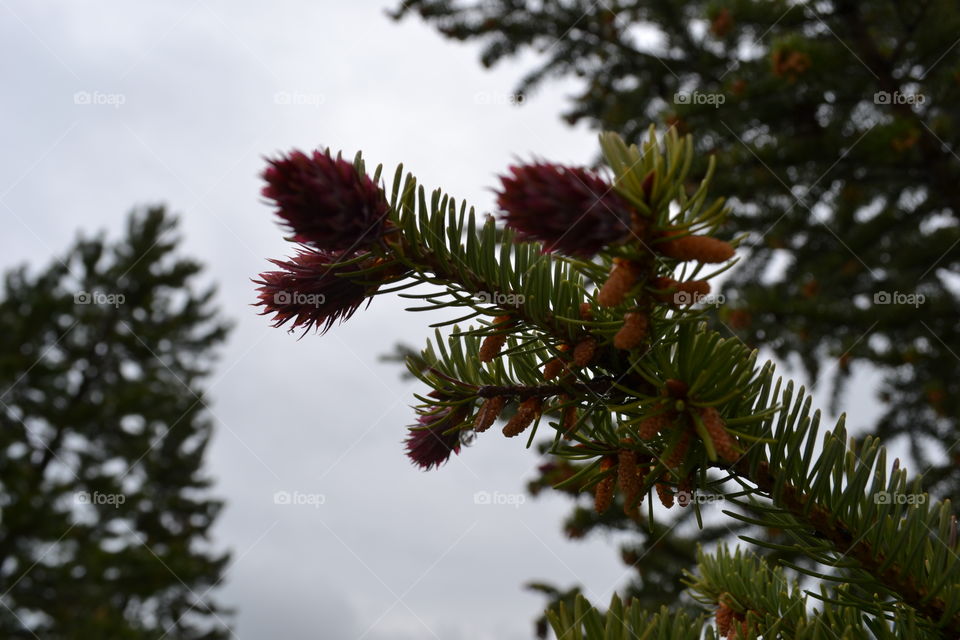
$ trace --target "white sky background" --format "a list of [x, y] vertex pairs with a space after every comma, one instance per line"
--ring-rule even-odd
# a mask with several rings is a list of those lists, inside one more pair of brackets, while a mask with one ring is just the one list
[[[590, 161], [596, 149], [593, 132], [569, 129], [557, 118], [565, 90], [554, 85], [518, 109], [507, 102], [520, 68], [483, 72], [475, 48], [450, 44], [414, 19], [396, 25], [382, 14], [387, 1], [330, 2], [124, 1], [38, 2], [0, 0], [0, 82], [0, 170], [2, 267], [45, 263], [69, 244], [79, 229], [91, 233], [105, 227], [116, 238], [131, 206], [164, 202], [182, 216], [183, 250], [209, 265], [205, 278], [220, 285], [219, 304], [237, 324], [209, 392], [219, 427], [206, 463], [228, 505], [215, 530], [218, 543], [236, 554], [219, 599], [238, 608], [236, 631], [240, 638], [426, 638], [529, 638], [542, 598], [521, 588], [530, 579], [586, 584], [601, 601], [627, 577], [615, 551], [601, 543], [566, 542], [559, 525], [570, 504], [560, 497], [528, 501], [520, 507], [474, 505], [475, 491], [521, 493], [534, 472], [537, 456], [492, 431], [438, 472], [422, 473], [409, 464], [401, 445], [418, 385], [400, 382], [401, 367], [377, 361], [398, 340], [420, 346], [439, 316], [403, 314], [401, 301], [386, 296], [326, 336], [297, 339], [255, 314], [253, 277], [268, 267], [266, 257], [282, 257], [291, 251], [259, 193], [263, 154], [326, 145], [393, 167], [401, 161], [423, 181], [489, 210], [495, 178], [518, 154], [568, 162]], [[275, 505], [272, 496], [278, 490], [325, 494], [323, 507]], [[123, 105], [74, 104], [74, 93], [120, 94]], [[277, 105], [276, 93], [302, 94], [305, 105]]]
[[[40, 265], [65, 249], [80, 228], [89, 233], [107, 227], [115, 239], [131, 206], [164, 203], [182, 216], [183, 251], [207, 264], [206, 280], [219, 283], [219, 304], [237, 324], [209, 390], [218, 429], [206, 465], [228, 505], [215, 530], [218, 544], [235, 552], [219, 600], [238, 609], [238, 638], [499, 639], [529, 638], [542, 598], [521, 588], [528, 579], [583, 585], [599, 605], [628, 575], [610, 541], [570, 542], [559, 527], [571, 504], [562, 497], [542, 497], [518, 507], [474, 504], [475, 491], [522, 494], [539, 460], [517, 440], [505, 441], [493, 429], [441, 470], [423, 474], [409, 464], [401, 445], [418, 385], [399, 381], [400, 366], [377, 362], [398, 341], [420, 346], [439, 316], [404, 314], [399, 299], [385, 296], [324, 337], [297, 339], [255, 314], [253, 277], [292, 251], [259, 195], [262, 155], [325, 144], [391, 168], [401, 161], [429, 187], [437, 186], [488, 211], [497, 176], [517, 157], [588, 163], [597, 151], [593, 132], [569, 128], [557, 118], [569, 85], [550, 85], [519, 108], [509, 105], [509, 94], [523, 70], [517, 65], [482, 71], [475, 47], [451, 44], [413, 18], [398, 25], [382, 14], [387, 0], [246, 2], [211, 0], [39, 2], [0, 0], [0, 145], [0, 208], [5, 231], [0, 238], [3, 269], [25, 261]], [[275, 491], [324, 494], [321, 507], [274, 504]], [[123, 105], [75, 104], [75, 92], [88, 92], [94, 101], [122, 95]], [[276, 104], [279, 91], [307, 104]]]

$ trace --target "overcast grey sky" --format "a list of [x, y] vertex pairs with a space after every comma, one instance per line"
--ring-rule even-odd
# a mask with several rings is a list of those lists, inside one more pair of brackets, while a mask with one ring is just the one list
[[[265, 259], [291, 253], [259, 193], [263, 154], [322, 145], [350, 154], [361, 148], [370, 163], [405, 163], [428, 187], [439, 186], [487, 211], [497, 176], [517, 156], [584, 164], [596, 153], [594, 132], [566, 127], [557, 116], [569, 85], [553, 85], [513, 107], [509, 93], [522, 71], [518, 66], [483, 72], [474, 48], [451, 44], [414, 20], [397, 25], [383, 15], [387, 0], [242, 2], [221, 0], [39, 2], [0, 0], [0, 79], [4, 87], [0, 101], [2, 266], [44, 262], [67, 246], [79, 229], [117, 232], [131, 206], [164, 203], [181, 215], [185, 251], [208, 264], [207, 278], [220, 286], [219, 302], [237, 325], [209, 391], [218, 430], [206, 464], [228, 506], [216, 528], [217, 544], [235, 552], [220, 599], [236, 608], [238, 638], [404, 639], [433, 637], [468, 640], [530, 638], [532, 618], [544, 601], [521, 588], [530, 579], [582, 585], [599, 604], [628, 576], [608, 541], [570, 542], [560, 532], [569, 501], [550, 496], [516, 506], [474, 504], [476, 491], [522, 494], [538, 457], [491, 431], [441, 470], [423, 474], [408, 463], [401, 445], [418, 385], [399, 381], [400, 368], [377, 361], [398, 339], [419, 346], [430, 333], [422, 315], [403, 314], [401, 300], [385, 297], [325, 336], [298, 340], [254, 313], [252, 277], [269, 267]], [[275, 504], [277, 491], [324, 496], [320, 506]]]
[[[509, 92], [520, 73], [518, 67], [484, 73], [472, 48], [452, 45], [413, 20], [397, 25], [383, 15], [386, 0], [247, 2], [209, 0], [44, 2], [1, 0], [2, 143], [0, 192], [5, 231], [0, 238], [4, 268], [26, 260], [38, 265], [64, 249], [79, 230], [109, 229], [115, 235], [131, 206], [163, 202], [182, 216], [185, 251], [208, 264], [207, 278], [220, 286], [219, 302], [237, 325], [209, 391], [218, 428], [206, 465], [228, 505], [216, 529], [217, 543], [235, 552], [220, 599], [238, 608], [236, 631], [240, 638], [527, 638], [542, 600], [521, 587], [529, 579], [584, 583], [601, 600], [626, 577], [616, 554], [601, 544], [565, 541], [559, 527], [569, 503], [556, 497], [516, 506], [474, 504], [475, 491], [521, 494], [538, 460], [518, 442], [487, 436], [439, 471], [424, 474], [407, 463], [401, 444], [417, 385], [399, 382], [399, 368], [376, 360], [399, 339], [418, 346], [429, 334], [422, 317], [403, 314], [400, 300], [383, 298], [325, 337], [309, 336], [300, 341], [255, 314], [252, 278], [290, 250], [258, 194], [262, 155], [297, 147], [331, 146], [351, 155], [361, 148], [371, 162], [404, 163], [424, 181], [488, 209], [495, 177], [515, 156], [535, 153], [558, 161], [585, 162], [595, 153], [594, 134], [565, 127], [557, 118], [564, 86], [536, 95], [521, 109], [511, 105]], [[277, 490], [324, 495], [323, 506], [274, 504]]]

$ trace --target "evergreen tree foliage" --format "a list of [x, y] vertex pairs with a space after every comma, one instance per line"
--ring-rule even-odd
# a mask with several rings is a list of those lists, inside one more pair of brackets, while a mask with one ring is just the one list
[[224, 611], [209, 592], [220, 583], [228, 555], [214, 550], [209, 531], [223, 504], [209, 495], [210, 480], [201, 467], [214, 424], [204, 404], [203, 379], [210, 374], [215, 349], [225, 340], [228, 327], [213, 304], [213, 290], [196, 287], [200, 264], [177, 254], [176, 220], [159, 207], [130, 215], [124, 237], [111, 243], [103, 235], [80, 239], [62, 256], [36, 273], [24, 266], [7, 272], [0, 307], [0, 438], [0, 634], [5, 638], [217, 639], [229, 637]]
[[[798, 361], [810, 379], [832, 390], [834, 412], [853, 370], [874, 369], [883, 376], [875, 400], [883, 411], [867, 431], [885, 442], [906, 444], [925, 489], [947, 497], [960, 491], [960, 380], [956, 375], [960, 335], [957, 269], [960, 265], [960, 191], [960, 111], [960, 14], [956, 1], [831, 0], [816, 2], [734, 0], [564, 1], [512, 0], [408, 0], [397, 6], [395, 17], [418, 15], [451, 40], [481, 43], [484, 67], [529, 53], [536, 63], [514, 91], [525, 95], [552, 78], [578, 78], [581, 89], [566, 105], [564, 119], [619, 132], [630, 142], [639, 139], [650, 120], [695, 134], [699, 168], [712, 155], [719, 161], [714, 187], [729, 197], [728, 233], [749, 233], [739, 248], [740, 263], [723, 286], [726, 299], [711, 322], [754, 346], [766, 347], [787, 363]], [[657, 603], [673, 597], [677, 574], [660, 579], [651, 573], [636, 578], [630, 593]], [[579, 508], [568, 519], [567, 529], [580, 537], [595, 528], [630, 528], [629, 520], [598, 518]], [[638, 541], [622, 550], [627, 559], [643, 551], [653, 540], [638, 532]]]
[[[328, 331], [378, 295], [395, 292], [414, 301], [410, 311], [460, 310], [460, 317], [435, 323], [435, 336], [407, 365], [425, 387], [406, 441], [408, 457], [421, 469], [435, 469], [469, 445], [480, 451], [495, 423], [503, 435], [533, 446], [539, 434], [557, 464], [544, 472], [553, 488], [592, 496], [594, 511], [601, 516], [615, 510], [648, 532], [672, 524], [672, 511], [689, 510], [700, 524], [704, 510], [754, 529], [781, 531], [778, 539], [744, 533], [741, 539], [770, 556], [719, 547], [711, 553], [695, 550], [696, 568], [686, 574], [687, 595], [698, 603], [692, 614], [683, 605], [654, 609], [637, 599], [626, 605], [616, 598], [602, 614], [574, 592], [561, 593], [546, 617], [558, 638], [828, 637], [945, 638], [960, 636], [960, 571], [956, 520], [949, 501], [935, 501], [874, 438], [850, 439], [843, 418], [827, 427], [805, 389], [775, 376], [773, 363], [758, 363], [758, 351], [710, 327], [700, 300], [711, 292], [711, 280], [731, 267], [746, 234], [724, 240], [726, 203], [708, 195], [718, 160], [708, 157], [702, 175], [695, 174], [696, 144], [672, 127], [659, 135], [652, 125], [641, 144], [628, 145], [614, 132], [599, 136], [606, 174], [544, 162], [510, 168], [497, 195], [504, 227], [490, 217], [481, 223], [467, 205], [437, 190], [429, 192], [400, 167], [383, 187], [381, 166], [368, 177], [363, 159], [295, 152], [270, 162], [264, 191], [299, 244], [295, 255], [259, 277], [259, 304], [278, 326]], [[799, 575], [819, 587], [803, 593], [795, 583]], [[354, 204], [366, 229], [344, 212]], [[331, 189], [351, 197], [328, 198]]]
[[[955, 370], [960, 307], [948, 276], [960, 267], [960, 196], [956, 187], [960, 166], [960, 114], [954, 106], [960, 97], [960, 12], [955, 2], [936, 0], [908, 3], [884, 0], [808, 2], [731, 0], [620, 2], [508, 0], [483, 1], [410, 0], [395, 12], [398, 17], [416, 11], [448, 38], [483, 42], [482, 63], [489, 66], [530, 49], [541, 54], [540, 63], [515, 90], [525, 94], [550, 77], [581, 77], [585, 91], [573, 97], [564, 117], [572, 123], [583, 120], [636, 141], [651, 120], [695, 133], [702, 156], [715, 153], [720, 163], [715, 186], [731, 200], [731, 228], [752, 233], [740, 252], [742, 261], [727, 289], [731, 301], [721, 318], [751, 344], [768, 346], [784, 359], [798, 354], [814, 379], [825, 360], [840, 360], [829, 372], [843, 382], [855, 362], [868, 361], [887, 374], [880, 396], [886, 407], [875, 433], [886, 440], [907, 434], [928, 487], [958, 488], [960, 475], [955, 459], [929, 455], [922, 444], [956, 441], [960, 396]], [[790, 260], [781, 273], [767, 274], [767, 267], [778, 253]]]

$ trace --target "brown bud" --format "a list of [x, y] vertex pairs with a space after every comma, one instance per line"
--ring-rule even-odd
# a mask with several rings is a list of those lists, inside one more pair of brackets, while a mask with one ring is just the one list
[[731, 624], [733, 621], [733, 611], [721, 598], [716, 614], [716, 621], [717, 631], [719, 636], [728, 636], [731, 629]]
[[639, 423], [638, 428], [638, 435], [642, 440], [647, 441], [652, 439], [664, 429], [669, 424], [670, 420], [669, 414], [663, 413], [648, 417]]
[[593, 313], [592, 308], [589, 302], [585, 302], [580, 304], [579, 308], [580, 318], [583, 320], [588, 320], [588, 321], [593, 319]]
[[629, 515], [630, 511], [635, 507], [634, 503], [639, 492], [638, 472], [636, 452], [630, 449], [620, 449], [618, 456], [618, 481], [620, 489], [624, 497], [624, 510]]
[[709, 236], [699, 236], [689, 235], [669, 240], [656, 245], [656, 250], [663, 255], [681, 261], [689, 261], [693, 260], [705, 263], [722, 263], [734, 256], [734, 249], [729, 243]]
[[503, 409], [506, 399], [501, 396], [486, 398], [475, 417], [474, 428], [475, 432], [484, 432], [496, 421]]
[[699, 408], [699, 415], [707, 431], [710, 436], [717, 454], [724, 460], [728, 462], [735, 462], [740, 456], [736, 448], [734, 439], [726, 429], [724, 421], [717, 410], [713, 407]]
[[[486, 336], [483, 341], [479, 350], [479, 357], [482, 362], [488, 362], [494, 359], [500, 352], [506, 342], [507, 338], [506, 333], [498, 333], [498, 334]], [[511, 316], [497, 316], [494, 321], [494, 325], [501, 325], [511, 321]]]
[[595, 354], [597, 346], [597, 340], [591, 337], [589, 337], [582, 340], [574, 347], [573, 356], [574, 363], [579, 367], [587, 366], [593, 358]]
[[600, 306], [607, 307], [613, 307], [622, 303], [627, 293], [633, 288], [639, 276], [639, 269], [632, 261], [620, 259], [615, 259], [613, 267], [607, 280], [600, 290], [597, 295], [597, 301]]
[[534, 421], [541, 411], [541, 402], [540, 398], [533, 397], [526, 400], [519, 405], [517, 411], [504, 427], [502, 431], [505, 437], [513, 437], [523, 432]]
[[494, 359], [500, 352], [506, 342], [506, 335], [491, 335], [485, 337], [479, 350], [479, 357], [482, 362], [488, 362]]
[[[599, 514], [604, 513], [611, 505], [613, 500], [614, 486], [614, 476], [611, 474], [603, 478], [595, 487], [595, 511]], [[615, 460], [610, 457], [605, 457], [601, 460], [600, 467], [602, 472], [608, 471], [615, 465]]]
[[684, 398], [686, 395], [688, 390], [688, 386], [684, 381], [672, 378], [665, 381], [665, 389], [670, 397], [677, 398]]
[[[644, 466], [638, 465], [636, 472], [638, 490], [642, 490], [645, 478], [647, 474], [651, 471], [652, 467], [648, 466]], [[642, 502], [643, 496], [640, 496], [640, 502]]]
[[647, 334], [648, 322], [646, 316], [639, 312], [630, 312], [624, 315], [624, 324], [614, 337], [614, 346], [619, 349], [628, 350], [635, 348], [644, 340]]
[[674, 496], [669, 486], [658, 482], [655, 486], [658, 496], [663, 506], [669, 509], [674, 505]]
[[543, 379], [549, 381], [559, 376], [566, 370], [567, 366], [565, 361], [559, 357], [555, 357], [546, 363], [543, 369]]

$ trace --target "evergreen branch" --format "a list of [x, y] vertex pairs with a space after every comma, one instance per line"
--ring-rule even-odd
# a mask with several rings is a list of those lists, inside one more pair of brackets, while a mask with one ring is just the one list
[[572, 382], [563, 384], [547, 385], [506, 385], [502, 386], [490, 385], [481, 386], [476, 391], [476, 396], [483, 398], [499, 397], [503, 396], [524, 399], [535, 397], [545, 398], [570, 393], [605, 395], [616, 389], [614, 380], [608, 376], [603, 376], [584, 382]]
[[[758, 488], [793, 517], [793, 521], [816, 532], [813, 536], [799, 529], [798, 536], [814, 548], [797, 547], [819, 562], [837, 566], [844, 566], [841, 562], [846, 556], [856, 561], [856, 567], [869, 575], [871, 585], [878, 583], [930, 620], [950, 631], [953, 636], [960, 635], [960, 615], [956, 598], [947, 601], [936, 595], [947, 586], [960, 583], [955, 554], [947, 559], [947, 566], [939, 571], [930, 568], [922, 575], [923, 563], [903, 563], [904, 552], [897, 553], [898, 543], [910, 540], [909, 530], [918, 530], [918, 522], [928, 532], [936, 513], [940, 512], [939, 523], [950, 522], [950, 527], [956, 530], [956, 518], [943, 509], [934, 509], [930, 515], [915, 510], [908, 512], [906, 519], [888, 519], [883, 539], [876, 541], [869, 537], [872, 530], [881, 523], [852, 525], [845, 522], [834, 509], [791, 483], [780, 480], [771, 472], [769, 462], [759, 462], [753, 470], [748, 460], [742, 460], [733, 467], [741, 476], [756, 483]], [[788, 528], [789, 523], [780, 518], [758, 522], [765, 525]], [[822, 553], [822, 540], [830, 541], [835, 558], [825, 557]], [[819, 473], [837, 477], [837, 467], [832, 467]], [[910, 552], [923, 548], [919, 544], [905, 551]], [[926, 498], [926, 494], [915, 493], [911, 495]], [[922, 520], [931, 520], [929, 525]]]
[[[720, 201], [706, 202], [713, 161], [700, 185], [687, 189], [694, 145], [671, 130], [660, 144], [653, 131], [641, 148], [610, 134], [601, 135], [601, 146], [614, 178], [611, 184], [584, 170], [548, 164], [514, 167], [497, 201], [507, 213], [508, 230], [499, 230], [491, 219], [478, 229], [473, 211], [436, 190], [430, 195], [398, 167], [389, 200], [365, 175], [358, 155], [356, 180], [340, 158], [295, 156], [277, 163], [269, 193], [283, 205], [280, 214], [313, 249], [280, 273], [264, 274], [261, 302], [275, 308], [281, 324], [293, 315], [310, 326], [348, 317], [382, 285], [406, 281], [443, 287], [441, 292], [412, 296], [427, 303], [418, 309], [469, 308], [471, 312], [456, 322], [481, 315], [495, 318], [435, 339], [407, 367], [430, 387], [406, 442], [412, 459], [424, 469], [440, 465], [474, 435], [485, 431], [515, 402], [502, 434], [511, 438], [530, 428], [527, 446], [532, 445], [542, 413], [560, 412], [552, 452], [561, 457], [585, 462], [556, 486], [592, 490], [598, 515], [617, 503], [637, 523], [641, 501], [655, 490], [665, 507], [689, 504], [697, 491], [713, 492], [726, 481], [707, 477], [709, 467], [726, 469], [743, 490], [728, 494], [733, 504], [747, 505], [755, 515], [728, 514], [744, 522], [783, 530], [797, 541], [792, 547], [742, 538], [780, 551], [795, 550], [839, 572], [835, 575], [783, 563], [822, 580], [844, 583], [820, 599], [829, 606], [810, 622], [797, 590], [783, 592], [773, 579], [749, 585], [750, 561], [720, 553], [714, 561], [741, 583], [726, 582], [722, 593], [703, 581], [695, 584], [735, 618], [744, 637], [756, 630], [772, 636], [789, 627], [792, 637], [814, 637], [838, 623], [849, 638], [868, 629], [878, 637], [904, 637], [905, 630], [960, 636], [960, 570], [955, 519], [947, 502], [930, 508], [916, 481], [908, 493], [906, 473], [895, 464], [888, 482], [885, 450], [873, 439], [847, 445], [843, 420], [821, 440], [817, 436], [820, 418], [803, 390], [773, 379], [773, 365], [757, 366], [757, 351], [708, 329], [686, 298], [710, 291], [707, 280], [692, 280], [706, 264], [729, 264], [734, 246], [711, 236], [727, 214]], [[624, 631], [654, 632], [661, 637], [697, 637], [705, 624], [666, 611], [650, 616], [614, 601], [606, 618], [578, 600], [573, 615], [562, 609], [550, 618], [560, 637], [621, 637]], [[303, 185], [286, 185], [306, 161], [318, 175], [314, 182], [341, 194], [331, 201], [326, 190], [315, 197], [332, 209], [319, 217], [301, 208]], [[284, 283], [337, 297], [334, 309], [285, 308], [270, 298]], [[355, 229], [356, 212], [340, 210], [339, 201], [356, 203], [378, 234], [370, 240], [367, 228]], [[572, 256], [558, 260], [527, 237]], [[709, 581], [714, 560], [701, 558], [701, 571]]]

